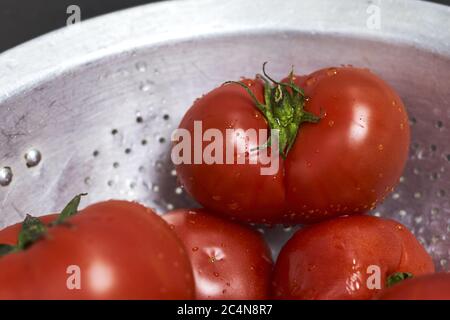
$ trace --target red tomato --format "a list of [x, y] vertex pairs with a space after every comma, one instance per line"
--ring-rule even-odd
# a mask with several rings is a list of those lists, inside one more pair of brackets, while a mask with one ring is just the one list
[[[383, 81], [368, 70], [349, 67], [322, 69], [306, 77], [294, 77], [296, 84], [304, 89], [307, 98], [304, 102], [304, 111], [323, 116], [318, 123], [302, 123], [285, 158], [279, 157], [279, 169], [275, 175], [261, 175], [261, 163], [250, 164], [249, 159], [260, 156], [261, 150], [254, 151], [263, 142], [252, 139], [244, 141], [246, 164], [237, 164], [236, 154], [233, 164], [205, 164], [180, 164], [176, 166], [179, 178], [186, 189], [204, 207], [241, 220], [268, 223], [309, 223], [344, 214], [364, 213], [370, 210], [390, 192], [398, 181], [408, 154], [409, 134], [409, 123], [403, 104], [397, 94]], [[238, 148], [245, 136], [226, 136], [226, 129], [268, 129], [274, 127], [259, 110], [249, 94], [242, 86], [234, 83], [217, 88], [196, 101], [183, 118], [179, 127], [188, 130], [194, 137], [194, 121], [202, 121], [203, 133], [208, 129], [218, 129], [224, 137], [223, 154], [228, 146]], [[267, 105], [263, 95], [264, 87], [262, 80], [242, 80], [258, 101]], [[302, 103], [293, 103], [293, 110], [302, 110]], [[210, 143], [204, 140], [201, 145], [203, 152]], [[193, 143], [191, 153], [195, 152]]]
[[407, 228], [395, 221], [362, 215], [346, 217], [341, 217], [307, 227], [297, 232], [282, 249], [276, 263], [274, 274], [274, 294], [276, 298], [286, 299], [371, 299], [383, 289], [389, 276], [398, 273], [410, 273], [414, 276], [434, 272], [434, 266], [431, 258]]
[[181, 209], [166, 214], [162, 217], [168, 222], [183, 241], [192, 263], [196, 285], [196, 299], [269, 299], [272, 267], [272, 261], [270, 251], [261, 234], [245, 226], [220, 218], [212, 216], [202, 209], [189, 210]]
[[[194, 299], [194, 285], [191, 266], [183, 246], [167, 224], [151, 210], [138, 204], [124, 201], [107, 201], [90, 206], [70, 218], [63, 224], [49, 228], [44, 238], [39, 240], [23, 251], [8, 254], [0, 258], [0, 299]], [[15, 231], [16, 235], [20, 228], [14, 226], [0, 232], [0, 240], [11, 239], [11, 232]], [[47, 221], [52, 218], [42, 218]]]
[[427, 275], [411, 279], [408, 279], [385, 290], [381, 294], [380, 299], [385, 300], [450, 300], [450, 273], [437, 273], [435, 274]]

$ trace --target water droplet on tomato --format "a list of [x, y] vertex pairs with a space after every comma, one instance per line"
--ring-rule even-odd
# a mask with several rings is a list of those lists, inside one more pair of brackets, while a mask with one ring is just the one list
[[332, 120], [331, 119], [328, 123], [329, 127], [333, 127], [334, 125], [334, 121]]
[[216, 277], [219, 277], [219, 273], [215, 272], [212, 274]]
[[228, 208], [231, 210], [235, 210], [238, 209], [238, 204], [235, 202], [230, 203], [228, 204]]
[[327, 75], [329, 76], [336, 75], [337, 73], [337, 69], [335, 68], [331, 68], [327, 70]]
[[384, 149], [384, 146], [381, 144], [378, 145], [378, 150], [381, 151], [385, 150]]
[[197, 247], [193, 247], [192, 250], [194, 252], [198, 251], [199, 248]]
[[181, 187], [177, 187], [175, 190], [175, 193], [179, 195], [182, 194], [183, 190]]
[[309, 86], [313, 84], [313, 82], [314, 84], [316, 80], [315, 77], [310, 77], [306, 80], [305, 84], [306, 82], [306, 86]]
[[316, 269], [317, 267], [317, 265], [313, 264], [311, 265], [309, 265], [307, 269], [308, 271], [312, 271]]

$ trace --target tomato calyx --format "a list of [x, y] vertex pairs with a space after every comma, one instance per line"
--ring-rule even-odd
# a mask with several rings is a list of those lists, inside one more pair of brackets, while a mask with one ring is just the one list
[[25, 250], [43, 237], [51, 227], [64, 224], [68, 218], [74, 215], [78, 212], [78, 207], [82, 196], [88, 195], [84, 193], [76, 196], [69, 202], [54, 221], [47, 225], [44, 224], [38, 217], [34, 217], [28, 214], [26, 216], [22, 223], [22, 227], [19, 233], [16, 245], [4, 244], [0, 244], [0, 257], [13, 253]]
[[70, 217], [74, 215], [78, 212], [78, 207], [80, 203], [82, 197], [87, 195], [87, 193], [83, 193], [74, 197], [65, 207], [58, 216], [55, 221], [51, 222], [50, 225], [51, 226], [59, 225], [65, 223], [66, 220]]
[[386, 287], [390, 287], [407, 279], [413, 278], [413, 274], [408, 272], [397, 272], [395, 273], [394, 273], [389, 276], [388, 277], [386, 281]]
[[[277, 130], [278, 134], [278, 144], [279, 154], [285, 159], [296, 139], [301, 123], [307, 122], [312, 123], [318, 123], [322, 117], [306, 111], [304, 107], [307, 100], [303, 90], [294, 83], [294, 70], [292, 69], [289, 75], [289, 83], [283, 83], [276, 81], [267, 74], [265, 69], [267, 62], [263, 63], [263, 75], [259, 74], [256, 77], [264, 81], [264, 95], [265, 105], [258, 100], [247, 84], [241, 81], [229, 81], [224, 83], [224, 85], [233, 83], [239, 85], [245, 89], [252, 99], [256, 106], [266, 119], [271, 130]], [[272, 143], [270, 136], [266, 143], [257, 149], [269, 147]]]

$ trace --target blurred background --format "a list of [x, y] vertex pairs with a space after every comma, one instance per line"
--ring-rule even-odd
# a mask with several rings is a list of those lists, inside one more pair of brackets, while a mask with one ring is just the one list
[[[81, 10], [81, 20], [85, 20], [92, 17], [126, 8], [149, 3], [157, 2], [161, 0], [0, 0], [0, 52], [4, 51], [26, 41], [48, 32], [65, 26], [69, 15], [65, 12], [70, 5], [78, 5]], [[433, 0], [432, 2], [448, 5], [450, 5], [450, 0]], [[376, 3], [376, 0], [366, 2]], [[404, 0], [407, 1], [418, 1], [416, 0]], [[367, 1], [365, 0], [354, 0], [357, 1]], [[218, 1], [227, 1], [225, 0], [215, 0]]]

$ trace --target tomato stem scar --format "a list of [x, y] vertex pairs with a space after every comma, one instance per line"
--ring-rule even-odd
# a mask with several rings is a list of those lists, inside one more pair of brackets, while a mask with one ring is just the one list
[[0, 244], [0, 257], [13, 253], [25, 250], [43, 237], [47, 232], [50, 227], [62, 224], [71, 216], [75, 215], [78, 211], [78, 207], [81, 200], [81, 197], [87, 195], [85, 192], [74, 197], [65, 207], [54, 221], [47, 225], [44, 224], [38, 217], [34, 217], [28, 214], [26, 216], [22, 223], [22, 227], [19, 233], [16, 245]]
[[[227, 81], [223, 85], [234, 84], [239, 85], [245, 89], [252, 99], [255, 105], [264, 116], [271, 130], [278, 130], [279, 134], [279, 154], [284, 158], [286, 158], [296, 139], [301, 123], [307, 122], [310, 123], [318, 123], [322, 116], [317, 116], [312, 113], [305, 111], [304, 107], [307, 100], [303, 90], [294, 83], [294, 69], [292, 68], [289, 74], [289, 83], [282, 83], [275, 80], [267, 74], [266, 69], [267, 62], [263, 62], [263, 75], [259, 74], [255, 76], [264, 82], [264, 103], [260, 102], [249, 87], [244, 82], [238, 81]], [[269, 140], [259, 148], [264, 148], [270, 146], [270, 137]]]

